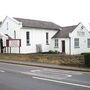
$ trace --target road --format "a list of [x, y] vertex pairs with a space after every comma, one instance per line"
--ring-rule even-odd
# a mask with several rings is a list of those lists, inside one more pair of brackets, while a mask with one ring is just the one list
[[18, 65], [14, 64], [0, 63], [0, 90], [90, 90], [90, 73], [84, 72], [74, 71], [70, 71], [55, 69], [44, 68], [31, 66]]

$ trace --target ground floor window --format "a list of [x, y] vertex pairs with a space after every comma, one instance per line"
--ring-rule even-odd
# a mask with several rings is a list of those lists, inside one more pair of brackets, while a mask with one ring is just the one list
[[30, 44], [30, 32], [26, 32], [26, 45], [29, 46]]
[[75, 48], [79, 48], [79, 38], [75, 38], [74, 41], [74, 46]]
[[49, 34], [50, 33], [46, 32], [46, 45], [49, 45]]
[[58, 48], [58, 39], [55, 39], [55, 48]]
[[90, 39], [87, 39], [87, 47], [90, 48]]

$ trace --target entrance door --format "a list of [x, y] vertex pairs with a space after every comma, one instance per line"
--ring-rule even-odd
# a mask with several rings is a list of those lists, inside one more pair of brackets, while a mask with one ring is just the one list
[[0, 39], [0, 48], [2, 54], [3, 52], [3, 41], [4, 40]]
[[62, 53], [65, 53], [65, 40], [62, 40]]

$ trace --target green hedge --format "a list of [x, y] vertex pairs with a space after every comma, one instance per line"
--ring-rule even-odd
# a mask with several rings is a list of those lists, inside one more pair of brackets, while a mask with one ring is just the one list
[[85, 64], [88, 68], [89, 66], [90, 68], [90, 53], [82, 53], [83, 56], [84, 54]]

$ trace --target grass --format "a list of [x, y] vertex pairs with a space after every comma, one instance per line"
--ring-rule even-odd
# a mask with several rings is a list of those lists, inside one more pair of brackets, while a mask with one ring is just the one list
[[31, 62], [43, 63], [50, 64], [63, 65], [78, 66], [83, 66], [84, 64], [83, 60], [79, 60], [81, 59], [79, 58], [83, 56], [73, 56], [67, 55], [53, 54], [0, 54], [0, 59], [3, 60], [12, 60], [16, 61]]

